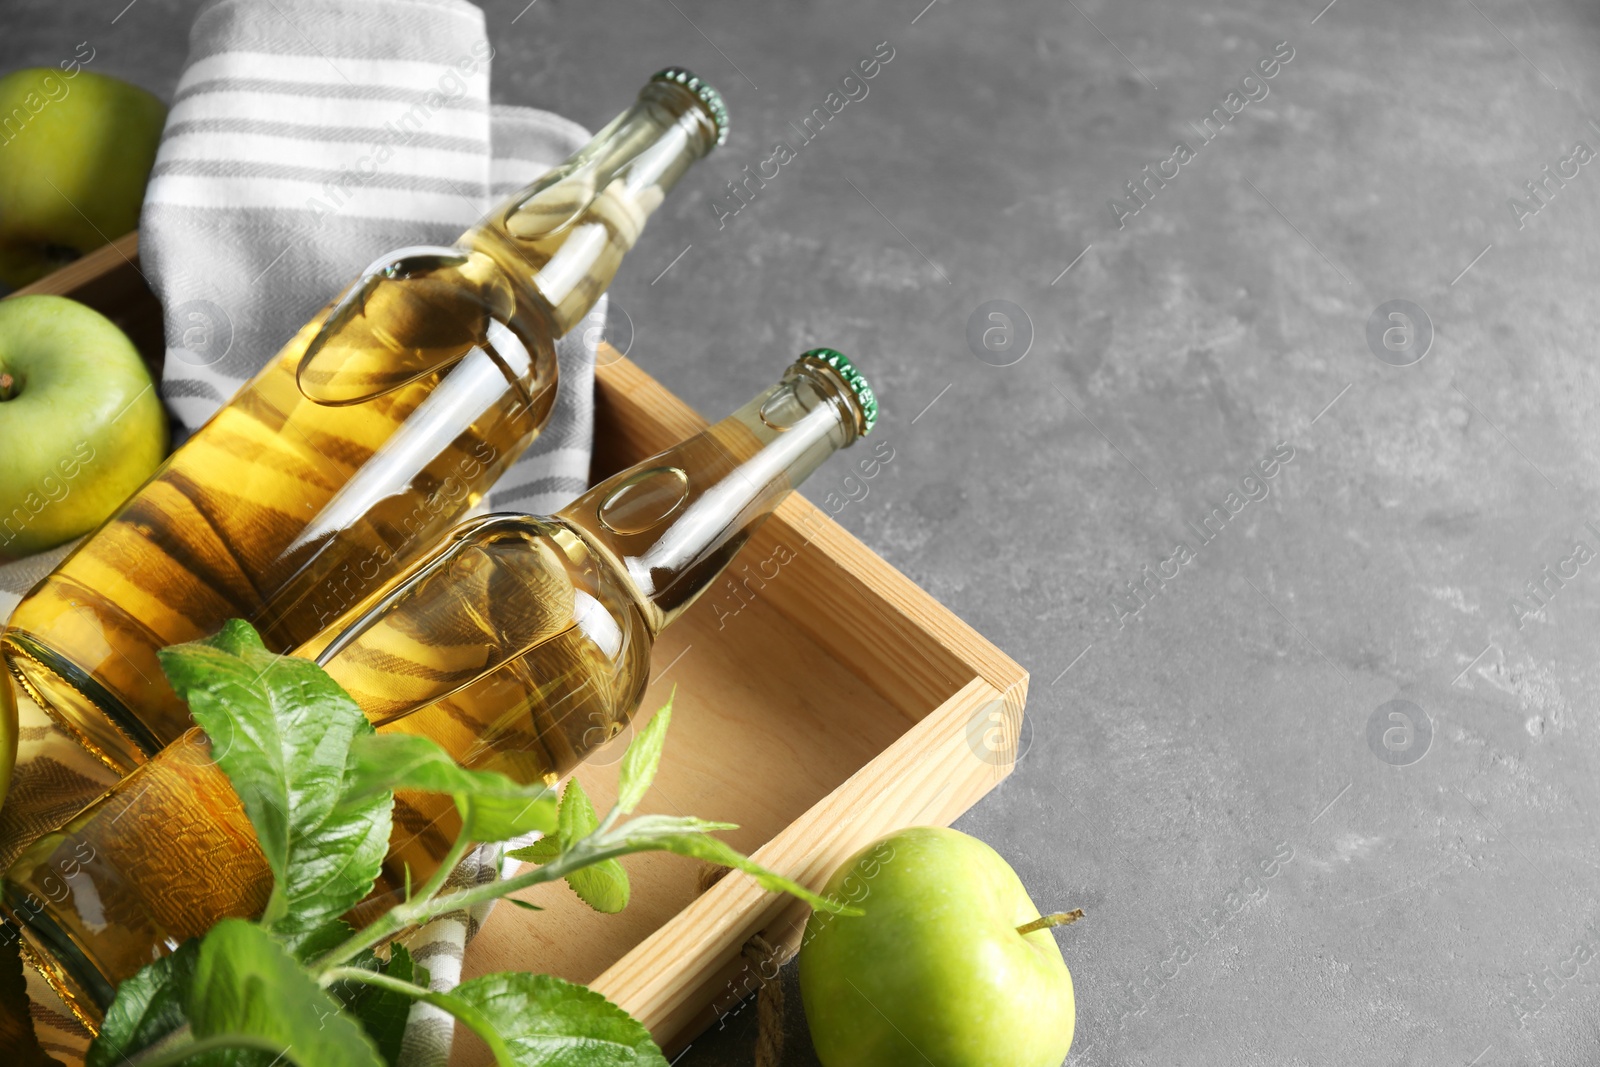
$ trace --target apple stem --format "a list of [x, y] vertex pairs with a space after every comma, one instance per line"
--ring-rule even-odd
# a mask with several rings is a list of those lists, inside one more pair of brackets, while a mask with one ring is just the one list
[[15, 396], [16, 378], [0, 366], [0, 402], [11, 400]]
[[1024, 935], [1040, 930], [1047, 929], [1070, 924], [1084, 917], [1084, 912], [1080, 907], [1067, 912], [1049, 914], [1017, 927], [1017, 933]]

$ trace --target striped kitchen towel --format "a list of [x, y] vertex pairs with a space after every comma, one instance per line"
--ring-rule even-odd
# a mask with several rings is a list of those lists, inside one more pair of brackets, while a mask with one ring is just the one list
[[[407, 245], [450, 244], [499, 197], [527, 183], [588, 140], [585, 130], [549, 112], [489, 105], [490, 47], [479, 8], [459, 0], [218, 0], [200, 10], [191, 33], [191, 52], [170, 112], [141, 217], [141, 261], [165, 308], [168, 349], [161, 391], [181, 434], [202, 424], [335, 294], [382, 254]], [[562, 384], [551, 423], [490, 496], [490, 507], [544, 513], [556, 510], [586, 486], [592, 422], [592, 374], [605, 303], [558, 345]]]
[[[141, 215], [141, 266], [163, 304], [168, 345], [161, 391], [180, 439], [207, 419], [330, 299], [382, 253], [409, 245], [451, 243], [498, 198], [530, 182], [589, 140], [584, 129], [550, 112], [489, 105], [490, 47], [480, 9], [462, 0], [216, 0], [200, 9], [191, 32], [189, 57], [173, 101]], [[587, 321], [557, 344], [562, 387], [545, 431], [493, 489], [489, 507], [541, 513], [556, 511], [587, 485], [593, 421], [593, 370], [607, 302], [603, 299]], [[51, 726], [40, 710], [23, 700], [21, 759], [0, 827], [0, 840], [28, 840], [107, 787], [103, 772]], [[440, 918], [409, 940], [438, 991], [458, 983], [464, 946], [485, 916], [485, 911]], [[29, 974], [35, 1026], [48, 1050], [71, 1059], [87, 1045], [88, 1034], [36, 975]], [[443, 1067], [450, 1055], [453, 1019], [421, 1003], [413, 1009], [401, 1058], [406, 1067]], [[20, 596], [65, 554], [65, 548], [0, 568], [0, 623]], [[462, 883], [492, 879], [501, 873], [501, 849], [495, 845], [470, 856], [453, 877]]]

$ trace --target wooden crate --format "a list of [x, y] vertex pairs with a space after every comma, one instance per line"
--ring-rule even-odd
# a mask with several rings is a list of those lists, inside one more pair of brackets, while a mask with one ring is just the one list
[[[795, 557], [740, 607], [730, 590], [712, 590], [661, 637], [641, 718], [676, 691], [674, 724], [658, 779], [642, 809], [737, 822], [727, 839], [768, 866], [816, 889], [849, 854], [883, 834], [909, 825], [949, 824], [1009, 773], [1021, 724], [1029, 676], [1014, 662], [798, 494], [791, 497], [743, 550], [736, 565], [770, 558], [780, 544]], [[670, 1054], [736, 1005], [745, 988], [741, 947], [754, 933], [790, 949], [799, 941], [807, 909], [790, 898], [764, 893], [749, 878], [731, 874], [701, 894], [698, 864], [675, 856], [645, 855], [625, 860], [635, 889], [627, 911], [610, 917], [592, 913], [559, 883], [527, 894], [546, 911], [497, 907], [466, 953], [466, 976], [509, 969], [544, 971], [589, 984], [642, 1020]], [[700, 431], [705, 421], [631, 361], [607, 350], [597, 371], [596, 480]], [[137, 271], [137, 237], [131, 234], [23, 291], [60, 293], [87, 302], [120, 323], [154, 362], [162, 351], [159, 308]], [[614, 795], [617, 743], [577, 772], [603, 811]], [[876, 440], [871, 437], [822, 469], [808, 488], [822, 499]], [[489, 1063], [487, 1051], [468, 1040], [458, 1042], [457, 1064]]]

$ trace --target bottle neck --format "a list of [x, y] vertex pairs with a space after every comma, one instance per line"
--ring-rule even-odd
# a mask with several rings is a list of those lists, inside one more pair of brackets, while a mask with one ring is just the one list
[[628, 580], [652, 632], [659, 633], [715, 581], [732, 558], [784, 498], [834, 452], [853, 443], [865, 430], [864, 416], [854, 393], [832, 367], [804, 358], [789, 369], [783, 380], [704, 432], [593, 487], [556, 516], [615, 559]]
[[624, 255], [634, 246], [647, 219], [691, 165], [716, 145], [717, 127], [705, 105], [690, 91], [672, 82], [652, 81], [642, 90], [636, 103], [615, 119], [578, 152], [491, 212], [491, 222], [468, 234], [466, 242], [476, 244], [486, 237], [524, 262], [513, 265], [549, 303], [556, 335], [566, 334], [590, 312], [613, 279]]
[[[300, 392], [313, 402], [336, 406], [367, 402], [421, 378], [466, 361], [472, 372], [460, 374], [453, 398], [434, 406], [481, 413], [485, 399], [502, 395], [507, 379], [521, 390], [535, 377], [548, 386], [554, 353], [537, 351], [543, 343], [566, 334], [591, 312], [641, 232], [644, 222], [690, 165], [716, 144], [719, 129], [707, 104], [682, 84], [651, 80], [636, 102], [572, 157], [490, 212], [488, 221], [469, 230], [455, 247], [415, 246], [395, 250], [373, 262], [331, 308], [304, 349], [296, 373]], [[529, 337], [525, 303], [537, 309], [537, 337]]]

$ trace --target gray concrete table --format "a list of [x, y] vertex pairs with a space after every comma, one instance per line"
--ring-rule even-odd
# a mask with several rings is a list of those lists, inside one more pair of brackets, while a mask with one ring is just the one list
[[[1034, 672], [1025, 755], [1013, 776], [958, 825], [1002, 851], [1045, 907], [1084, 906], [1088, 920], [1059, 933], [1078, 984], [1077, 1064], [1568, 1064], [1599, 1058], [1596, 867], [1600, 587], [1600, 369], [1594, 365], [1600, 173], [1591, 173], [1600, 30], [1592, 7], [1472, 0], [1456, 3], [1079, 3], [593, 4], [493, 3], [495, 98], [550, 107], [597, 126], [647, 70], [678, 61], [713, 79], [728, 95], [738, 133], [668, 205], [613, 291], [645, 367], [705, 412], [726, 410], [763, 385], [778, 355], [823, 342], [857, 355], [880, 389], [896, 461], [841, 521]], [[86, 36], [99, 48], [96, 67], [171, 95], [194, 0], [141, 0], [119, 17], [31, 0], [7, 4], [0, 65], [52, 61]], [[894, 58], [735, 215], [724, 184], [754, 170], [883, 41]], [[751, 1011], [695, 1043], [683, 1065], [748, 1063]], [[815, 1063], [793, 1002], [787, 1063]]]

